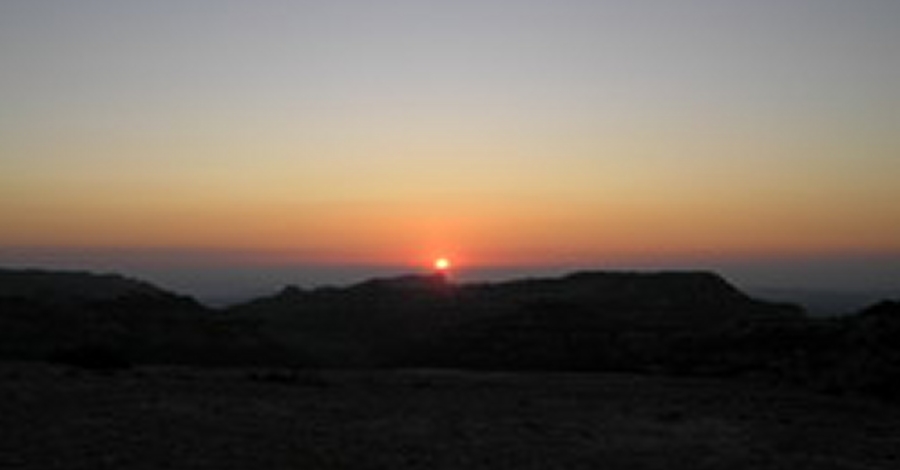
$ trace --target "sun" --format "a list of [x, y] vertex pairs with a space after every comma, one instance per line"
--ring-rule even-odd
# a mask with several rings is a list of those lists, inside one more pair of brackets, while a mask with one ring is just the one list
[[450, 260], [445, 257], [439, 257], [434, 260], [433, 265], [434, 269], [440, 272], [446, 272], [451, 268], [452, 264]]

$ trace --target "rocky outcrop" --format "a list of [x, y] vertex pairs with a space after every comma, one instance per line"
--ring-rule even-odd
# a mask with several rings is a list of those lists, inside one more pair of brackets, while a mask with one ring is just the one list
[[468, 296], [475, 310], [488, 310], [492, 313], [469, 318], [429, 344], [423, 345], [418, 359], [458, 367], [601, 370], [651, 370], [665, 367], [674, 357], [672, 353], [682, 345], [696, 343], [707, 337], [720, 337], [728, 332], [768, 324], [780, 324], [801, 321], [804, 315], [797, 307], [751, 299], [716, 274], [704, 272], [626, 273], [620, 272], [581, 272], [557, 279], [539, 279], [473, 287]]
[[753, 300], [715, 274], [702, 272], [629, 273], [625, 272], [583, 272], [552, 279], [533, 279], [496, 283], [454, 285], [441, 275], [413, 276], [371, 280], [344, 288], [328, 288], [305, 291], [295, 288], [229, 310], [230, 317], [257, 319], [270, 339], [287, 347], [294, 343], [310, 345], [323, 363], [365, 365], [438, 365], [476, 367], [536, 367], [567, 368], [604, 365], [573, 351], [611, 349], [622, 338], [638, 338], [645, 343], [687, 332], [716, 331], [741, 322], [780, 321], [801, 316], [795, 307]]

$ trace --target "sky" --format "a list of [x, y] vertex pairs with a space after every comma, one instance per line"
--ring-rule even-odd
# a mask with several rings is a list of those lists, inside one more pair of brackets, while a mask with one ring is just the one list
[[567, 267], [720, 267], [756, 282], [877, 284], [900, 289], [900, 7], [896, 0], [638, 0], [274, 1], [193, 0], [123, 1], [4, 0], [0, 10], [0, 264], [100, 268], [165, 276], [243, 268], [303, 273], [303, 280], [329, 279], [334, 272], [373, 273], [392, 267], [422, 267], [438, 256], [450, 257], [461, 272], [501, 268], [524, 273]]

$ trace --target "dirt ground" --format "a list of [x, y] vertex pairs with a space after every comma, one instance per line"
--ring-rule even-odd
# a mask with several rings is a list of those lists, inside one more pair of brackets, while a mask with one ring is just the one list
[[0, 363], [0, 468], [5, 469], [518, 469], [900, 469], [900, 408], [870, 401], [817, 395], [782, 388], [716, 381], [607, 374], [532, 373], [528, 374], [431, 371], [322, 372], [248, 369], [139, 368], [107, 375], [45, 365]]

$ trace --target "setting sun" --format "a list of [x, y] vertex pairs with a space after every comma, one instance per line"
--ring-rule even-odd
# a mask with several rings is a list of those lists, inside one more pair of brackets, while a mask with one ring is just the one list
[[578, 269], [713, 268], [751, 286], [822, 289], [900, 291], [900, 204], [900, 122], [899, 61], [900, 0], [723, 2], [654, 0], [643, 2], [538, 1], [374, 2], [163, 0], [149, 2], [0, 1], [0, 218], [0, 266], [125, 272], [217, 302], [291, 282], [321, 286], [407, 272], [470, 283]]
[[434, 268], [439, 271], [447, 271], [451, 267], [451, 263], [449, 259], [444, 257], [435, 259], [434, 264]]

